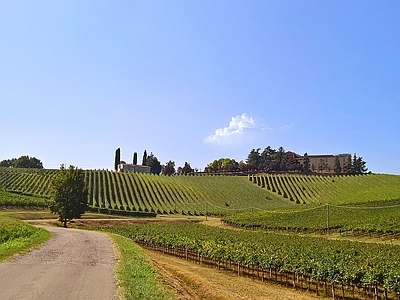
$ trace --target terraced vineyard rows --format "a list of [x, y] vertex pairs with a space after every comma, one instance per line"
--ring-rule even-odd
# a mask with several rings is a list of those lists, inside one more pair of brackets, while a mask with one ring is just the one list
[[[176, 213], [198, 215], [211, 214], [226, 214], [254, 209], [270, 210], [299, 207], [296, 203], [319, 204], [337, 204], [363, 202], [400, 198], [400, 176], [388, 175], [336, 176], [324, 176], [312, 175], [304, 176], [292, 174], [271, 174], [245, 177], [225, 176], [158, 176], [147, 174], [119, 173], [105, 170], [85, 170], [85, 179], [88, 186], [89, 205], [94, 209], [99, 209], [103, 212], [113, 211], [144, 212], [150, 212], [162, 214], [172, 214]], [[49, 196], [50, 182], [57, 170], [10, 169], [0, 168], [0, 190], [20, 194], [45, 198]], [[30, 198], [29, 205], [33, 203]]]
[[[101, 212], [123, 211], [132, 212], [149, 212], [161, 214], [175, 214], [173, 213], [197, 215], [211, 214], [224, 214], [230, 211], [246, 210], [253, 206], [265, 209], [276, 209], [295, 205], [289, 201], [283, 201], [264, 190], [264, 191], [249, 183], [246, 177], [204, 176], [158, 176], [147, 174], [120, 173], [104, 170], [85, 170], [85, 178], [88, 188], [88, 201], [93, 210], [100, 209]], [[29, 195], [48, 197], [51, 178], [58, 170], [0, 169], [0, 190]]]
[[258, 277], [262, 280], [277, 281], [295, 288], [304, 289], [329, 296], [347, 299], [368, 295], [368, 299], [396, 299], [400, 294], [400, 246], [343, 241], [334, 241], [321, 238], [301, 237], [297, 235], [267, 234], [260, 232], [238, 231], [211, 227], [199, 224], [186, 223], [171, 223], [147, 224], [125, 227], [113, 227], [106, 230], [128, 237], [142, 244], [157, 250], [177, 255], [201, 264], [208, 264], [234, 272], [240, 275], [244, 273], [248, 276]]
[[296, 203], [317, 203], [334, 204], [355, 203], [381, 200], [400, 199], [400, 176], [379, 174], [357, 175], [350, 176], [346, 175], [329, 176], [317, 175], [279, 174], [265, 174], [263, 175], [250, 175], [249, 180], [264, 189], [274, 194], [275, 196], [290, 200]]

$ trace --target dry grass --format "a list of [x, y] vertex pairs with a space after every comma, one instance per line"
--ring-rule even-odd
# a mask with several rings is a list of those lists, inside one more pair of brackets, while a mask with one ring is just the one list
[[217, 300], [246, 299], [255, 299], [274, 300], [278, 299], [287, 300], [312, 300], [323, 299], [307, 292], [297, 291], [274, 284], [237, 276], [232, 273], [201, 266], [185, 260], [146, 249], [147, 254], [151, 258], [161, 277], [160, 279], [173, 288], [176, 293], [176, 299], [213, 299]]

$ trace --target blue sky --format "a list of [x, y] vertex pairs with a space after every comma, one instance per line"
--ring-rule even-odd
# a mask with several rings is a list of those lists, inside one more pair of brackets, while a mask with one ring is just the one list
[[0, 160], [27, 155], [34, 156], [42, 160], [46, 168], [58, 168], [60, 164], [73, 164], [82, 168], [113, 169], [115, 148], [121, 147], [121, 159], [130, 162], [135, 151], [141, 159], [143, 151], [153, 152], [162, 163], [173, 160], [178, 168], [188, 161], [193, 168], [203, 169], [210, 162], [223, 156], [244, 161], [252, 148], [281, 147], [302, 154], [323, 154], [356, 153], [364, 158], [372, 172], [400, 174], [399, 109], [400, 103], [400, 1], [133, 1], [4, 1], [0, 6], [0, 90], [1, 108], [0, 131], [1, 135]]

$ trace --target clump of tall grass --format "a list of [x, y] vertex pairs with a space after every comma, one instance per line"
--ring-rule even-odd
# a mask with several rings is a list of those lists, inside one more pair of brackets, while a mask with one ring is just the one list
[[28, 250], [34, 246], [38, 245], [51, 237], [51, 234], [47, 231], [41, 228], [37, 228], [29, 224], [7, 217], [1, 216], [0, 219], [0, 261], [2, 261], [16, 253], [22, 253]]

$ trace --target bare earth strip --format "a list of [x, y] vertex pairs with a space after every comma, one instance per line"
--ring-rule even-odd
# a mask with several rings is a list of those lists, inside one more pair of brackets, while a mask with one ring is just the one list
[[253, 299], [274, 300], [278, 299], [285, 300], [314, 300], [322, 298], [307, 292], [296, 291], [292, 289], [273, 284], [238, 276], [232, 273], [198, 265], [192, 262], [150, 250], [145, 250], [158, 270], [161, 278], [166, 284], [172, 287], [176, 294], [176, 299], [206, 299], [221, 300], [244, 299]]
[[116, 299], [116, 281], [114, 277], [115, 256], [112, 244], [106, 235], [100, 233], [80, 230], [50, 227], [43, 227], [52, 233], [53, 237], [39, 248], [24, 255], [16, 256], [0, 264], [0, 296], [1, 300], [14, 299], [39, 299], [43, 300], [54, 299], [62, 300], [77, 299]]

